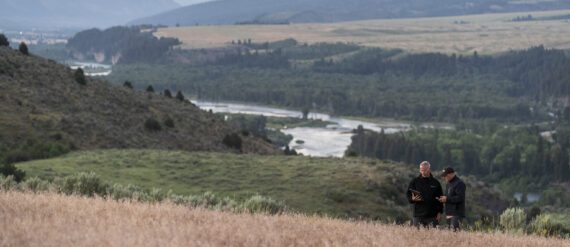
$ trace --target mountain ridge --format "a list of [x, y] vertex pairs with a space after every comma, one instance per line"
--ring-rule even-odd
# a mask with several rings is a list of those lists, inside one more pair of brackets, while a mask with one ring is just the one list
[[216, 25], [221, 24], [233, 24], [241, 22], [271, 23], [280, 22], [296, 23], [325, 22], [336, 22], [360, 20], [446, 16], [489, 13], [550, 10], [570, 8], [570, 3], [556, 0], [552, 1], [537, 1], [529, 2], [525, 1], [491, 0], [475, 1], [438, 0], [434, 1], [412, 0], [405, 1], [389, 0], [358, 0], [349, 2], [340, 0], [291, 0], [286, 2], [274, 0], [270, 1], [264, 0], [220, 0], [183, 7], [155, 15], [131, 21], [129, 24], [193, 25], [200, 24]]
[[[180, 5], [172, 0], [142, 0], [138, 1], [130, 0], [99, 0], [95, 3], [89, 0], [64, 1], [52, 0], [0, 0], [0, 24], [0, 28], [9, 28], [16, 24], [20, 27], [37, 28], [77, 28], [106, 27], [114, 25], [119, 25], [133, 19], [155, 14], [180, 7]], [[10, 26], [1, 24], [6, 22], [12, 23]]]

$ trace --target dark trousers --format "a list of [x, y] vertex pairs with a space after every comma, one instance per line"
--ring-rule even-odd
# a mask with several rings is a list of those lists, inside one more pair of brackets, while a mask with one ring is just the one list
[[431, 227], [436, 228], [438, 224], [438, 222], [435, 217], [413, 217], [412, 222], [412, 226], [414, 226], [418, 228], [418, 230], [421, 224], [424, 228], [429, 228]]
[[448, 227], [448, 229], [453, 229], [454, 232], [462, 230], [461, 229], [461, 224], [463, 220], [463, 218], [458, 216], [452, 216], [451, 218], [447, 219]]

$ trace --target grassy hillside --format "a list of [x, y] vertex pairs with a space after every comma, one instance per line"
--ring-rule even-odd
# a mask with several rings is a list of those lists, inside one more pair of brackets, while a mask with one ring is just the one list
[[559, 10], [561, 11], [530, 12], [427, 18], [379, 20], [320, 24], [262, 25], [242, 25], [175, 27], [160, 29], [155, 35], [162, 37], [174, 37], [180, 39], [183, 43], [182, 47], [187, 49], [221, 47], [230, 45], [232, 40], [242, 40], [251, 39], [255, 43], [271, 42], [289, 38], [293, 38], [302, 43], [309, 43], [326, 42], [330, 43], [343, 42], [352, 42], [364, 46], [403, 49], [415, 52], [438, 52], [464, 54], [470, 54], [476, 51], [480, 54], [487, 54], [522, 49], [543, 44], [546, 48], [570, 49], [570, 43], [567, 34], [570, 30], [567, 20], [535, 21], [516, 22], [511, 21], [517, 17], [530, 15], [537, 18], [552, 16], [561, 16], [570, 14], [570, 10]]
[[476, 1], [464, 0], [409, 0], [405, 1], [393, 0], [353, 0], [349, 2], [344, 0], [290, 0], [286, 1], [272, 0], [220, 0], [181, 8], [131, 22], [130, 24], [163, 24], [168, 25], [223, 24], [246, 23], [296, 23], [319, 22], [332, 22], [374, 19], [385, 19], [459, 15], [524, 11], [550, 10], [570, 8], [570, 4], [566, 1], [548, 0], [521, 1], [501, 0], [480, 0]]
[[11, 156], [15, 161], [32, 158], [44, 158], [67, 150], [103, 148], [148, 148], [189, 150], [234, 151], [239, 148], [244, 152], [275, 153], [270, 145], [260, 140], [250, 137], [241, 136], [241, 149], [236, 145], [227, 145], [223, 141], [226, 137], [238, 131], [227, 125], [220, 117], [202, 110], [190, 103], [162, 96], [158, 94], [142, 92], [119, 86], [112, 86], [107, 82], [86, 78], [86, 85], [79, 84], [74, 77], [74, 71], [52, 61], [32, 56], [28, 56], [0, 46], [0, 139], [0, 156]]
[[[27, 172], [29, 178], [36, 176], [46, 179], [74, 174], [78, 172], [94, 172], [110, 182], [138, 185], [149, 189], [154, 187], [172, 191], [178, 194], [199, 194], [208, 191], [238, 199], [246, 198], [257, 193], [282, 201], [293, 210], [305, 213], [318, 213], [343, 217], [361, 217], [388, 220], [406, 220], [410, 212], [405, 192], [412, 177], [417, 175], [416, 169], [406, 165], [366, 159], [309, 158], [311, 157], [244, 155], [146, 150], [109, 150], [105, 151], [76, 152], [57, 158], [17, 164], [19, 168]], [[470, 218], [477, 218], [483, 215], [492, 215], [504, 209], [506, 205], [497, 192], [473, 178], [466, 178], [470, 185], [469, 200]]]
[[412, 228], [363, 222], [355, 222], [298, 215], [281, 215], [277, 216], [244, 214], [235, 214], [183, 207], [169, 204], [150, 204], [110, 201], [99, 199], [72, 197], [49, 194], [30, 194], [10, 192], [0, 192], [0, 224], [10, 226], [0, 231], [0, 245], [5, 246], [182, 246], [190, 245], [209, 246], [396, 246], [516, 246], [550, 247], [568, 246], [568, 240], [511, 235], [496, 233], [487, 234], [483, 233], [416, 230]]

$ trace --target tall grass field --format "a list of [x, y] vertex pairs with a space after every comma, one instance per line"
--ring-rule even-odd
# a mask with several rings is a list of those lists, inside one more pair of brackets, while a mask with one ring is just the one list
[[379, 224], [360, 221], [346, 221], [327, 218], [292, 214], [272, 215], [243, 213], [239, 214], [191, 208], [167, 203], [149, 203], [121, 202], [110, 200], [43, 193], [4, 192], [0, 193], [0, 223], [4, 226], [0, 234], [0, 246], [488, 246], [519, 246], [546, 247], [569, 246], [568, 240], [543, 238], [530, 236], [464, 232], [456, 233], [445, 230], [418, 230], [409, 227]]

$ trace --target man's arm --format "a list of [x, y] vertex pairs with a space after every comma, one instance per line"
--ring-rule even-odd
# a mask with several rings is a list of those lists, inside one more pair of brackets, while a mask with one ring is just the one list
[[455, 195], [451, 196], [449, 196], [447, 200], [449, 203], [453, 203], [455, 204], [463, 202], [465, 199], [465, 195], [466, 187], [465, 183], [461, 182], [454, 188]]
[[410, 183], [406, 192], [407, 194], [407, 196], [409, 203], [413, 204], [417, 202], [412, 199], [412, 193], [410, 189], [414, 190], [416, 189], [415, 184], [413, 179]]
[[[438, 181], [437, 184], [436, 198], [439, 197], [443, 196], [443, 193], [441, 184]], [[438, 213], [443, 213], [443, 203], [438, 203], [437, 209]]]

